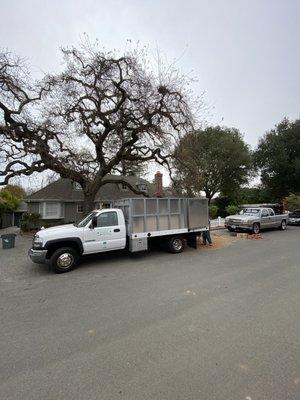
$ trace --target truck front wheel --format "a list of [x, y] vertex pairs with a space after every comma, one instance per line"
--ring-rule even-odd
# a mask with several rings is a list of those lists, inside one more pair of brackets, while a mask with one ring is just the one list
[[284, 230], [286, 230], [286, 225], [287, 227], [286, 220], [282, 220], [281, 224], [279, 228], [279, 229]]
[[168, 251], [171, 253], [181, 253], [184, 249], [184, 242], [182, 238], [180, 237], [171, 237], [168, 241]]
[[77, 262], [79, 257], [77, 252], [74, 248], [70, 247], [64, 247], [56, 250], [52, 255], [50, 259], [50, 264], [53, 270], [57, 273], [62, 273], [71, 271], [75, 266]]
[[258, 223], [254, 223], [253, 226], [252, 230], [254, 234], [258, 234], [260, 231], [260, 224]]

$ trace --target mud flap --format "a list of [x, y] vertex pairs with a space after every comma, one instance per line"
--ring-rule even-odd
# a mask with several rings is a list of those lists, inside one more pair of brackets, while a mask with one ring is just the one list
[[188, 237], [187, 241], [187, 245], [192, 248], [197, 249], [197, 235], [195, 234], [189, 234]]

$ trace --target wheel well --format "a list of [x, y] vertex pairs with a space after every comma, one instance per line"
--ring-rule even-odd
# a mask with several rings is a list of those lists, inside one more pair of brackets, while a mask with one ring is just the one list
[[281, 228], [283, 223], [284, 223], [286, 227], [287, 223], [287, 222], [285, 218], [283, 219], [282, 219], [280, 224], [279, 227]]
[[183, 234], [172, 234], [174, 235], [169, 235], [165, 236], [165, 243], [168, 244], [169, 244], [172, 239], [180, 239], [184, 241], [187, 240], [187, 236], [186, 236]]
[[49, 245], [46, 258], [49, 259], [56, 250], [63, 247], [70, 247], [74, 249], [79, 253], [77, 254], [81, 254], [81, 250], [78, 244], [74, 241], [69, 241], [65, 240], [67, 241], [60, 241]]

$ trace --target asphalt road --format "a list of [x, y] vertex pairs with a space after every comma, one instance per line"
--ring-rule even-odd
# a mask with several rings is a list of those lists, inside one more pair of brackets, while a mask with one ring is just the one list
[[178, 256], [156, 251], [133, 259], [126, 255], [91, 257], [70, 274], [54, 275], [45, 267], [32, 264], [24, 256], [30, 239], [20, 239], [15, 250], [0, 250], [1, 291], [0, 296], [1, 317], [0, 348], [0, 400], [57, 400], [66, 399], [79, 400], [106, 399], [147, 400], [225, 400], [295, 400], [300, 398], [300, 227], [290, 227], [286, 232], [272, 231], [263, 234], [263, 240], [239, 240], [228, 247], [214, 251], [188, 250]]

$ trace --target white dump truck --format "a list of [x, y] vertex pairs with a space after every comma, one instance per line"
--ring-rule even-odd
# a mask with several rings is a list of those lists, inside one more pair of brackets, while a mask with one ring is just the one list
[[156, 241], [163, 245], [172, 253], [178, 253], [182, 252], [186, 244], [191, 247], [197, 248], [197, 236], [209, 229], [208, 210], [208, 203], [206, 198], [131, 198], [113, 202], [113, 208], [97, 210], [92, 212], [78, 224], [72, 224], [62, 225], [40, 230], [34, 237], [32, 247], [29, 251], [29, 256], [34, 263], [44, 263], [49, 262], [55, 272], [67, 272], [74, 268], [80, 256], [90, 254], [127, 249], [131, 252], [145, 251], [149, 248], [149, 244]]

